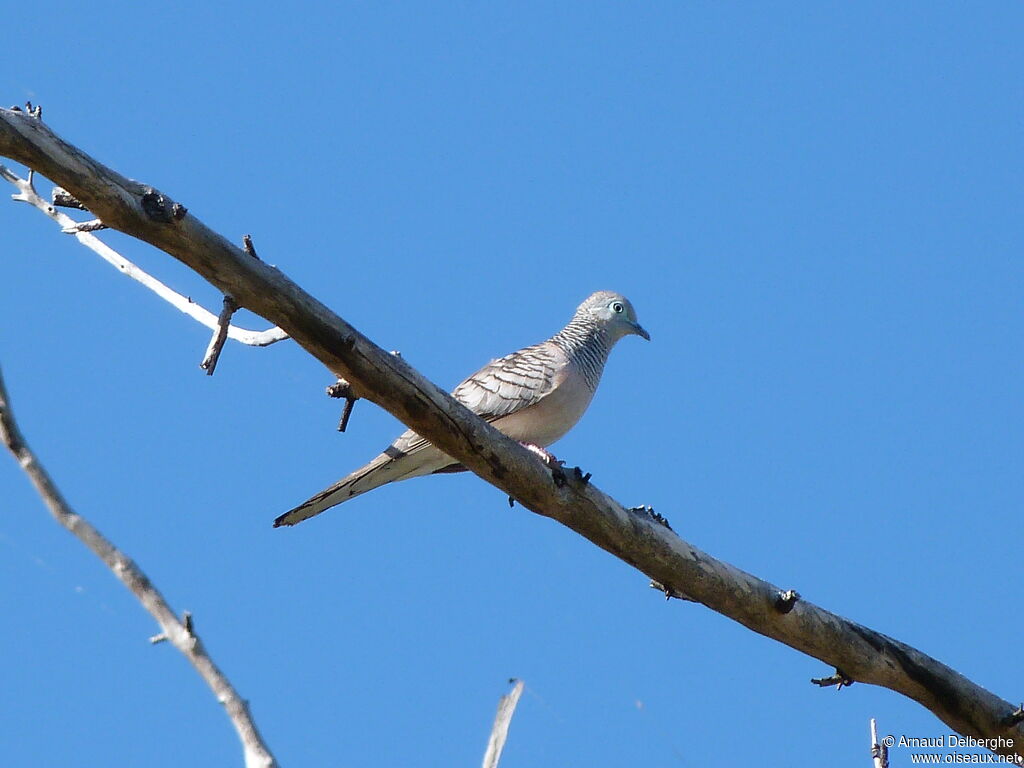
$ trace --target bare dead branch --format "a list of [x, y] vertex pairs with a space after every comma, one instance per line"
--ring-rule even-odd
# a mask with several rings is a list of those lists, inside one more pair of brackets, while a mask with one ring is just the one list
[[1008, 720], [1016, 707], [920, 651], [801, 599], [785, 614], [775, 608], [779, 588], [708, 555], [647, 515], [632, 513], [590, 483], [554, 484], [551, 470], [526, 449], [469, 411], [399, 358], [387, 353], [273, 267], [256, 260], [190, 215], [177, 219], [159, 212], [174, 208], [167, 197], [156, 212], [148, 203], [156, 191], [118, 174], [55, 135], [45, 124], [20, 112], [0, 109], [0, 153], [40, 172], [66, 189], [109, 226], [154, 245], [195, 270], [225, 294], [284, 329], [337, 377], [350, 382], [355, 394], [378, 404], [460, 463], [532, 511], [562, 523], [672, 591], [684, 594], [751, 629], [844, 671], [848, 679], [889, 688], [915, 700], [960, 734], [975, 737], [1012, 739], [1013, 747], [1000, 750], [1024, 755], [1024, 725]]
[[507, 738], [511, 720], [524, 688], [523, 681], [509, 680], [515, 683], [511, 692], [500, 699], [483, 761], [482, 768], [497, 768]]
[[[85, 206], [71, 194], [58, 186], [54, 191], [54, 201], [51, 205], [36, 192], [33, 182], [34, 170], [30, 170], [27, 179], [23, 179], [5, 166], [0, 165], [0, 176], [20, 190], [11, 199], [28, 203], [45, 214], [59, 225], [63, 233], [74, 235], [80, 242], [123, 273], [152, 291], [174, 307], [212, 330], [218, 329], [218, 317], [189, 298], [174, 291], [125, 258], [89, 232], [107, 227], [101, 219], [80, 223], [63, 213], [56, 210], [56, 206], [74, 207], [86, 210]], [[267, 346], [288, 338], [287, 333], [277, 327], [262, 331], [254, 331], [231, 325], [228, 329], [228, 338], [250, 346]]]
[[213, 375], [229, 331], [231, 317], [238, 308], [238, 304], [229, 296], [224, 296], [222, 310], [218, 318], [217, 327], [211, 339], [200, 367], [206, 371], [207, 375]]
[[337, 428], [337, 432], [345, 432], [355, 403], [359, 398], [354, 394], [350, 384], [343, 379], [338, 379], [337, 381], [326, 388], [326, 392], [330, 398], [345, 399], [345, 404]]
[[245, 234], [243, 237], [243, 246], [246, 253], [253, 258], [258, 260], [259, 258], [255, 250], [252, 238], [250, 234]]
[[[337, 428], [337, 432], [345, 432], [355, 403], [359, 398], [355, 393], [350, 383], [340, 377], [336, 382], [328, 386], [326, 390], [329, 397], [339, 399], [345, 399], [345, 404]], [[397, 350], [391, 350], [392, 355], [400, 356], [402, 354]]]
[[73, 234], [99, 231], [107, 228], [105, 224], [97, 218], [92, 220], [83, 222], [77, 222], [71, 226], [63, 227], [61, 231], [65, 234]]
[[879, 741], [877, 732], [876, 719], [870, 718], [871, 752], [873, 763], [873, 768], [889, 768], [888, 753], [888, 749], [884, 744]]
[[57, 207], [75, 208], [73, 209], [86, 210], [84, 206], [72, 195], [56, 185], [51, 192], [51, 204]]
[[812, 678], [811, 683], [820, 687], [830, 687], [835, 685], [837, 690], [841, 690], [842, 688], [851, 686], [855, 681], [852, 679], [841, 670], [837, 668], [835, 673], [827, 677], [819, 678]]
[[0, 373], [0, 438], [25, 472], [55, 519], [92, 551], [135, 596], [161, 627], [162, 632], [149, 640], [154, 643], [169, 641], [186, 657], [223, 705], [242, 743], [246, 768], [276, 768], [277, 763], [258, 731], [246, 701], [241, 697], [224, 674], [215, 664], [193, 629], [191, 616], [187, 611], [180, 622], [162, 595], [132, 559], [118, 549], [84, 518], [72, 510], [51, 478], [27, 444], [15, 420], [3, 378]]

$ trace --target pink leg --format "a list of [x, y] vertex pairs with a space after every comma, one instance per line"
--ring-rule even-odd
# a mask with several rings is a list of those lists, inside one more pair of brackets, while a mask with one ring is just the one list
[[545, 464], [550, 467], [560, 466], [564, 463], [559, 461], [555, 456], [539, 445], [525, 442], [520, 442], [521, 445], [535, 454], [540, 457]]

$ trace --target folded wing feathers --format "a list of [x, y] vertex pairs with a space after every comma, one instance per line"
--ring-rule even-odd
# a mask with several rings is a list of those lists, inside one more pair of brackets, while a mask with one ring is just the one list
[[552, 390], [558, 368], [564, 364], [564, 355], [559, 348], [546, 342], [512, 354], [491, 363], [462, 382], [453, 393], [454, 398], [485, 419], [491, 421], [510, 414], [534, 404]]
[[[494, 361], [459, 384], [452, 394], [455, 399], [486, 420], [493, 421], [535, 404], [555, 388], [558, 373], [566, 365], [566, 356], [558, 346], [550, 342], [544, 342]], [[393, 442], [388, 450], [369, 463], [275, 520], [274, 526], [294, 525], [344, 501], [390, 482], [442, 469], [453, 462], [434, 448], [439, 457], [415, 456], [431, 445], [410, 429]]]

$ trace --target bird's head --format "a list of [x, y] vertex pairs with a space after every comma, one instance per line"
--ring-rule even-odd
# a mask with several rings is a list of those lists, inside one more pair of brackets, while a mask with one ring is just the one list
[[623, 295], [610, 291], [598, 291], [589, 296], [579, 307], [576, 313], [577, 317], [582, 316], [600, 325], [615, 340], [628, 335], [637, 335], [649, 341], [651, 336], [637, 321], [636, 313], [631, 303]]

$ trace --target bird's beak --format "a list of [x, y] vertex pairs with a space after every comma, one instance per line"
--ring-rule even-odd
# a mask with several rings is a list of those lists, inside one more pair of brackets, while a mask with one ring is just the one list
[[633, 326], [635, 334], [640, 336], [646, 340], [650, 341], [650, 335], [643, 327], [636, 323], [634, 323]]

